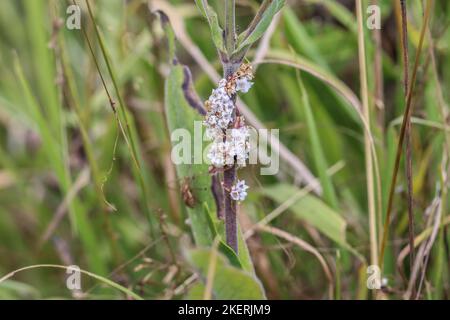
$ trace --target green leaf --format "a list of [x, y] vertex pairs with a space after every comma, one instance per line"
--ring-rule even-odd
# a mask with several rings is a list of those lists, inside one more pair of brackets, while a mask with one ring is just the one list
[[[225, 230], [223, 221], [216, 219], [216, 221], [213, 221], [211, 213], [207, 214], [210, 229], [212, 230], [214, 237], [218, 235], [220, 239], [219, 242], [219, 248], [220, 252], [226, 256], [231, 264], [235, 266], [243, 269], [249, 272], [254, 273], [254, 269], [248, 249], [240, 228], [238, 228], [238, 255], [234, 252], [232, 248], [225, 243], [223, 239], [225, 239]], [[210, 211], [205, 203], [205, 211]]]
[[[241, 269], [236, 268], [228, 263], [226, 258], [222, 254], [217, 253], [216, 269], [214, 270], [214, 274], [212, 288], [212, 294], [215, 299], [228, 300], [232, 300], [265, 299], [264, 289], [258, 279], [253, 275]], [[191, 249], [186, 251], [185, 254], [187, 260], [200, 274], [203, 283], [207, 282], [206, 281], [211, 259], [211, 249], [200, 248], [202, 249]], [[194, 296], [199, 296], [198, 290], [202, 287], [197, 287]]]
[[305, 26], [297, 16], [295, 12], [291, 8], [287, 7], [283, 12], [284, 25], [286, 29], [286, 36], [288, 40], [292, 45], [297, 52], [303, 55], [311, 61], [315, 63], [330, 73], [330, 68], [316, 44], [316, 42], [312, 36], [308, 32]]
[[309, 135], [311, 142], [314, 161], [317, 172], [318, 171], [320, 180], [323, 190], [324, 197], [328, 204], [332, 206], [335, 209], [339, 208], [335, 190], [331, 178], [327, 173], [328, 166], [320, 139], [317, 126], [311, 106], [307, 90], [305, 88], [298, 70], [296, 70], [298, 83], [299, 85], [302, 97], [302, 103], [304, 110]]
[[186, 300], [203, 300], [204, 298], [205, 287], [203, 283], [199, 282], [195, 283], [194, 283], [187, 293], [185, 297]]
[[175, 35], [170, 23], [170, 21], [168, 17], [163, 11], [157, 9], [156, 13], [158, 14], [161, 21], [161, 25], [164, 31], [167, 43], [167, 48], [170, 61], [172, 61], [173, 62], [176, 57], [176, 53], [175, 52], [176, 48]]
[[310, 0], [310, 2], [315, 4], [319, 4], [325, 7], [330, 13], [337, 20], [348, 29], [355, 35], [357, 34], [357, 25], [354, 17], [351, 11], [345, 7], [342, 3], [336, 1], [326, 0]]
[[[168, 18], [162, 11], [158, 11], [160, 16], [163, 28], [167, 37], [170, 63], [171, 67], [165, 82], [165, 109], [168, 128], [171, 134], [177, 130], [183, 130], [187, 134], [179, 139], [191, 139], [186, 144], [193, 147], [198, 139], [195, 134], [195, 124], [201, 128], [201, 117], [199, 113], [202, 107], [201, 102], [193, 90], [191, 73], [187, 67], [179, 63], [176, 57], [175, 50], [175, 37]], [[208, 166], [206, 163], [198, 164], [194, 164], [195, 151], [191, 151], [189, 162], [176, 165], [177, 175], [181, 182], [187, 184], [195, 199], [193, 208], [187, 207], [188, 214], [190, 219], [194, 238], [197, 244], [207, 246], [211, 244], [214, 237], [214, 233], [209, 222], [212, 217], [208, 217], [209, 211], [204, 208], [212, 207], [214, 203], [210, 188], [211, 183], [211, 179], [208, 174]]]
[[[294, 212], [296, 216], [310, 224], [332, 240], [341, 245], [348, 247], [346, 240], [346, 222], [339, 214], [329, 207], [321, 200], [314, 196], [306, 194], [296, 201], [290, 208]], [[280, 204], [295, 196], [300, 191], [297, 187], [285, 184], [279, 184], [263, 189], [262, 193]]]
[[8, 280], [1, 283], [0, 290], [0, 300], [15, 299], [40, 299], [41, 297], [38, 289], [27, 284], [20, 282], [12, 280]]
[[254, 20], [250, 25], [249, 28], [239, 35], [238, 40], [238, 47], [236, 51], [237, 52], [244, 50], [250, 46], [258, 40], [262, 36], [269, 26], [275, 14], [281, 10], [285, 3], [285, 0], [270, 0], [263, 3], [260, 10]]
[[200, 10], [202, 14], [207, 20], [209, 24], [213, 41], [216, 47], [219, 51], [224, 52], [225, 50], [223, 35], [223, 30], [220, 26], [216, 12], [209, 6], [207, 0], [195, 0], [196, 5]]
[[[198, 245], [210, 245], [214, 237], [210, 227], [209, 219], [203, 205], [205, 203], [210, 207], [215, 206], [210, 189], [211, 179], [208, 173], [208, 165], [205, 163], [201, 164], [180, 164], [176, 165], [177, 174], [182, 183], [187, 183], [191, 192], [195, 199], [194, 208], [187, 208], [195, 240]], [[190, 141], [189, 146], [195, 146], [194, 131], [195, 121], [201, 121], [200, 115], [187, 100], [185, 88], [183, 84], [189, 81], [190, 73], [185, 66], [175, 63], [171, 68], [165, 83], [165, 109], [170, 134], [179, 129], [186, 130], [186, 136]], [[190, 163], [194, 163], [194, 152], [191, 152], [191, 158]]]

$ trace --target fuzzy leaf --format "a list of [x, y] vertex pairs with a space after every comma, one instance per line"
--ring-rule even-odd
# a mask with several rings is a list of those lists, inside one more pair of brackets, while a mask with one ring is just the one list
[[[221, 253], [217, 253], [216, 269], [215, 269], [213, 281], [212, 292], [214, 299], [231, 300], [265, 299], [264, 289], [258, 279], [252, 274], [237, 268], [229, 264], [226, 259]], [[207, 278], [211, 257], [211, 250], [203, 248], [199, 249], [194, 249], [186, 250], [185, 255], [188, 261], [199, 273], [204, 284]], [[197, 290], [196, 296], [199, 296], [198, 287]]]
[[285, 0], [268, 0], [269, 4], [263, 9], [264, 11], [259, 13], [257, 17], [258, 21], [254, 26], [250, 26], [249, 28], [239, 35], [238, 40], [238, 47], [236, 51], [237, 52], [244, 50], [250, 46], [258, 40], [265, 32], [269, 26], [275, 14], [281, 10], [285, 3]]
[[161, 22], [162, 29], [163, 28], [167, 43], [167, 48], [170, 61], [174, 60], [176, 56], [175, 55], [176, 44], [175, 39], [175, 35], [170, 23], [170, 21], [167, 15], [161, 10], [157, 10], [156, 13], [159, 17]]
[[[213, 235], [209, 226], [207, 214], [202, 204], [207, 203], [209, 207], [214, 206], [212, 195], [210, 190], [211, 180], [208, 174], [208, 168], [207, 164], [178, 164], [176, 167], [178, 178], [184, 183], [188, 183], [195, 200], [194, 208], [187, 208], [195, 240], [198, 245], [209, 245], [212, 243]], [[194, 146], [194, 121], [201, 121], [199, 114], [188, 101], [186, 97], [183, 84], [187, 81], [189, 71], [186, 67], [179, 64], [173, 64], [165, 83], [165, 108], [169, 130], [172, 133], [178, 129], [186, 130], [190, 139], [190, 146]], [[194, 163], [194, 154], [192, 151], [190, 163]]]
[[210, 27], [212, 38], [214, 43], [216, 47], [219, 51], [224, 52], [225, 50], [223, 36], [223, 29], [220, 27], [217, 14], [208, 4], [208, 0], [195, 0], [196, 5], [200, 10], [202, 14], [207, 20]]

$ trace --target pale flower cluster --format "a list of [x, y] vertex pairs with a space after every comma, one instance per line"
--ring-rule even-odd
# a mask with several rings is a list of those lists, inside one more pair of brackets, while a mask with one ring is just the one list
[[230, 194], [231, 198], [236, 201], [242, 201], [246, 199], [247, 193], [246, 191], [249, 187], [245, 184], [245, 180], [237, 180], [236, 184], [232, 186], [232, 188]]
[[217, 132], [217, 129], [227, 129], [229, 125], [233, 119], [234, 103], [231, 97], [226, 90], [226, 80], [222, 79], [219, 83], [218, 88], [214, 89], [206, 104], [207, 109], [207, 113], [205, 118], [204, 123], [207, 128], [209, 133]]
[[[235, 164], [239, 167], [245, 166], [247, 160], [249, 156], [249, 128], [245, 126], [243, 117], [239, 118], [238, 125], [232, 122], [235, 118], [235, 108], [233, 98], [237, 92], [247, 93], [254, 83], [251, 81], [253, 77], [250, 66], [246, 65], [242, 65], [240, 69], [230, 78], [220, 80], [217, 88], [213, 90], [211, 95], [205, 103], [205, 107], [207, 111], [204, 121], [207, 137], [213, 141], [207, 156], [213, 166], [217, 168], [221, 168]], [[238, 201], [243, 201], [247, 195], [245, 181], [238, 180], [231, 191], [232, 199]]]
[[236, 164], [241, 167], [245, 165], [249, 155], [249, 130], [247, 126], [243, 126], [239, 128], [226, 129], [225, 140], [224, 135], [220, 135], [215, 138], [207, 155], [213, 166], [219, 168], [226, 166], [230, 166], [234, 164], [236, 159]]

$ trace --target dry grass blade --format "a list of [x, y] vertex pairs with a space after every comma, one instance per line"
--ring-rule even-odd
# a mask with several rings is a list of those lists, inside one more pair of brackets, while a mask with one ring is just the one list
[[[381, 29], [375, 28], [372, 31], [372, 37], [375, 44], [374, 62], [374, 66], [373, 70], [375, 78], [375, 92], [374, 96], [375, 100], [375, 105], [378, 109], [378, 121], [380, 128], [384, 128], [385, 105], [384, 104], [384, 90], [383, 67], [383, 51], [382, 44]], [[372, 0], [372, 4], [378, 6], [380, 2], [377, 0]], [[381, 219], [378, 224], [381, 230]], [[380, 219], [382, 217], [377, 217]]]
[[329, 283], [329, 296], [331, 300], [333, 297], [333, 277], [331, 272], [324, 258], [317, 249], [308, 243], [301, 239], [288, 233], [288, 232], [273, 227], [260, 225], [256, 228], [261, 231], [267, 232], [290, 242], [295, 244], [304, 250], [314, 255], [318, 260], [324, 272]]
[[[150, 228], [150, 233], [153, 234], [155, 233], [151, 211], [148, 198], [149, 194], [146, 181], [144, 178], [142, 169], [137, 150], [137, 144], [132, 133], [132, 131], [126, 106], [119, 88], [118, 80], [115, 72], [106, 46], [100, 33], [98, 25], [92, 9], [89, 0], [85, 0], [90, 18], [94, 28], [94, 33], [99, 45], [102, 56], [105, 63], [117, 98], [119, 103], [119, 108], [115, 108], [115, 103], [109, 91], [99, 65], [90, 40], [84, 28], [82, 28], [84, 37], [89, 46], [89, 50], [94, 61], [104, 89], [107, 95], [118, 126], [125, 141], [136, 169], [138, 182], [142, 191], [141, 194], [141, 200]], [[74, 0], [72, 0], [74, 4], [78, 3]]]
[[[427, 222], [425, 231], [422, 234], [415, 238], [413, 243], [414, 247], [419, 247], [418, 254], [415, 260], [416, 261], [412, 261], [412, 266], [410, 271], [411, 275], [408, 281], [407, 290], [404, 296], [409, 298], [411, 296], [412, 286], [416, 287], [415, 286], [419, 268], [422, 261], [423, 255], [424, 243], [426, 244], [432, 233], [432, 229], [431, 225], [432, 219], [435, 215], [440, 205], [440, 201], [439, 197], [435, 197], [431, 203], [426, 209], [424, 214], [427, 218]], [[405, 258], [410, 255], [411, 249], [410, 242], [399, 254], [397, 258], [397, 268], [401, 274], [406, 282], [406, 278], [403, 271], [403, 263]]]
[[366, 54], [365, 50], [362, 5], [362, 0], [357, 0], [356, 7], [358, 26], [358, 44], [360, 76], [361, 98], [362, 98], [363, 114], [365, 120], [368, 126], [368, 130], [364, 132], [364, 142], [365, 156], [366, 174], [367, 194], [368, 200], [369, 222], [370, 245], [371, 263], [375, 265], [378, 260], [377, 238], [376, 223], [376, 214], [375, 199], [373, 161], [371, 154], [370, 117], [369, 102], [369, 97], [367, 79]]
[[[433, 230], [432, 226], [428, 226], [427, 228], [418, 235], [416, 236], [414, 240], [414, 245], [416, 249], [421, 243], [422, 243], [428, 239], [431, 235]], [[397, 263], [397, 268], [401, 268], [403, 264], [404, 259], [409, 255], [409, 249], [410, 251], [409, 244], [403, 248], [398, 255], [396, 265]], [[440, 224], [440, 228], [442, 228], [450, 224], [450, 216], [449, 216], [442, 220]], [[433, 203], [429, 207], [435, 206], [438, 204], [435, 199]]]
[[[438, 233], [441, 219], [443, 212], [443, 206], [441, 201], [436, 215], [435, 216], [431, 235], [429, 239], [424, 248], [423, 259], [423, 263], [417, 291], [415, 289], [415, 285], [411, 283], [411, 298], [419, 299], [421, 291], [425, 277], [430, 256], [432, 248], [436, 240]], [[412, 296], [416, 293], [415, 297]]]
[[[79, 273], [80, 272], [88, 276], [98, 280], [106, 284], [119, 290], [128, 295], [136, 300], [142, 300], [144, 299], [132, 291], [126, 288], [121, 285], [110, 280], [106, 278], [90, 272], [85, 270], [79, 269]], [[5, 281], [13, 277], [18, 273], [23, 271], [41, 268], [61, 269], [68, 270], [73, 270], [73, 267], [53, 264], [38, 264], [34, 265], [28, 266], [15, 270], [0, 278], [0, 284]]]
[[383, 267], [384, 255], [388, 234], [393, 203], [393, 200], [398, 173], [403, 147], [407, 124], [411, 116], [412, 102], [412, 97], [415, 85], [418, 68], [425, 34], [428, 26], [428, 22], [432, 5], [432, 1], [428, 0], [426, 6], [423, 25], [422, 25], [418, 47], [416, 53], [414, 66], [412, 75], [409, 83], [410, 87], [408, 91], [406, 102], [406, 106], [398, 143], [397, 148], [393, 174], [392, 176], [386, 213], [384, 226], [383, 227], [383, 234], [379, 258], [379, 264], [381, 268]]
[[[254, 225], [248, 229], [246, 231], [244, 235], [244, 239], [248, 239], [253, 235], [255, 230], [259, 227], [264, 226], [268, 224], [280, 215], [287, 210], [293, 205], [300, 199], [308, 194], [313, 191], [313, 185], [307, 185], [279, 206]], [[336, 173], [344, 167], [344, 162], [339, 162], [334, 165], [327, 170], [327, 173], [330, 177]]]
[[[412, 143], [411, 128], [411, 119], [409, 119], [407, 125], [405, 135], [406, 143], [405, 147], [406, 151], [406, 161], [407, 193], [408, 228], [410, 251], [410, 272], [412, 272], [414, 264], [414, 226], [413, 203], [412, 159], [411, 148]], [[404, 87], [405, 103], [407, 98], [407, 93], [409, 89], [409, 52], [407, 39], [408, 35], [408, 31], [407, 8], [404, 0], [400, 0], [401, 14], [399, 18], [401, 19], [401, 46], [403, 54], [403, 67]], [[415, 282], [412, 282], [412, 292], [411, 296], [415, 296]]]
[[39, 247], [46, 243], [58, 227], [68, 210], [69, 205], [79, 192], [89, 183], [90, 177], [90, 173], [88, 168], [84, 168], [79, 175], [75, 181], [71, 188], [66, 195], [62, 203], [59, 205], [53, 218], [47, 227], [44, 233], [39, 241]]
[[[442, 211], [441, 210], [442, 203], [440, 198], [436, 197], [430, 207], [427, 213], [428, 219], [427, 226], [431, 227], [431, 231], [430, 235], [426, 240], [422, 242], [418, 251], [415, 259], [413, 262], [412, 268], [407, 290], [404, 295], [405, 299], [416, 299], [416, 283], [420, 273], [421, 275], [421, 281], [422, 283], [425, 274], [429, 256], [432, 246], [436, 238], [439, 229], [441, 218]], [[418, 296], [420, 293], [420, 288], [417, 292]]]
[[299, 69], [306, 72], [323, 81], [330, 86], [355, 109], [362, 119], [363, 118], [361, 113], [362, 107], [361, 101], [345, 83], [320, 70], [318, 67], [314, 66], [310, 63], [299, 57], [296, 57], [295, 61], [289, 60], [291, 59], [280, 58], [273, 54], [269, 54], [268, 58], [261, 60], [259, 64], [277, 64], [284, 65]]
[[341, 81], [322, 71], [318, 68], [298, 57], [295, 62], [285, 59], [275, 59], [271, 58], [269, 59], [265, 59], [260, 63], [271, 63], [284, 65], [299, 69], [308, 73], [314, 76], [328, 84], [342, 97], [350, 104], [356, 112], [362, 124], [370, 143], [370, 151], [373, 159], [376, 181], [377, 195], [378, 215], [381, 216], [381, 182], [378, 159], [376, 155], [375, 142], [368, 123], [366, 120], [362, 111], [362, 106], [357, 96]]
[[216, 237], [211, 248], [211, 254], [209, 263], [208, 267], [207, 276], [204, 294], [203, 299], [206, 300], [211, 300], [213, 297], [212, 293], [213, 289], [215, 273], [216, 273], [217, 261], [219, 239], [220, 238]]

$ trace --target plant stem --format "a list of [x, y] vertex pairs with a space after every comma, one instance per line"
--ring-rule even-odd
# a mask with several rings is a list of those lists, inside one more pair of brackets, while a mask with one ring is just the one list
[[[380, 129], [385, 133], [385, 116], [384, 93], [383, 64], [383, 53], [381, 33], [380, 29], [376, 28], [372, 30], [372, 38], [374, 42], [375, 46], [374, 59], [374, 63], [373, 67], [375, 78], [375, 88], [374, 92], [375, 104], [378, 110], [378, 124]], [[379, 221], [377, 221], [379, 229], [381, 230], [381, 216], [378, 216]], [[372, 0], [372, 5], [379, 5], [379, 0]]]
[[[136, 145], [128, 118], [127, 112], [124, 101], [120, 92], [116, 75], [114, 71], [105, 45], [102, 38], [92, 11], [89, 0], [85, 0], [88, 10], [90, 18], [94, 26], [95, 35], [99, 43], [101, 51], [119, 103], [119, 113], [116, 113], [116, 109], [109, 93], [107, 93], [120, 130], [130, 152], [131, 157], [134, 163], [138, 178], [139, 183], [141, 188], [142, 204], [148, 220], [151, 235], [155, 235], [155, 232], [153, 224], [153, 217], [152, 217], [148, 199], [148, 192], [147, 185], [144, 179], [140, 160], [138, 154]], [[84, 35], [87, 41], [89, 39], [83, 28]], [[103, 79], [102, 81], [104, 84], [106, 91], [106, 86]], [[99, 65], [97, 67], [100, 73]], [[75, 5], [77, 3], [73, 0]], [[123, 120], [123, 124], [121, 119], [121, 117]], [[94, 56], [93, 50], [92, 55]]]
[[108, 207], [106, 203], [105, 195], [103, 193], [101, 185], [101, 180], [99, 168], [94, 154], [94, 150], [88, 134], [88, 130], [83, 120], [82, 108], [77, 98], [79, 95], [75, 83], [75, 78], [72, 70], [70, 66], [67, 50], [64, 37], [60, 35], [58, 38], [58, 42], [61, 58], [60, 56], [61, 62], [62, 70], [67, 86], [68, 93], [67, 94], [76, 114], [84, 149], [86, 153], [87, 159], [93, 178], [94, 186], [97, 194], [102, 195], [103, 199], [98, 202], [104, 215], [104, 223], [107, 234], [110, 240], [110, 246], [113, 259], [117, 264], [120, 260], [120, 256], [117, 245], [117, 241], [114, 232], [111, 221]]
[[236, 37], [235, 22], [235, 0], [226, 0], [225, 3], [225, 40], [228, 57], [230, 57], [233, 52], [235, 48]]
[[[371, 152], [369, 132], [365, 131], [364, 136], [366, 170], [367, 188], [368, 201], [369, 221], [370, 242], [371, 264], [376, 264], [378, 260], [378, 256], [376, 228], [376, 219], [375, 196], [374, 186], [373, 165], [373, 161]], [[357, 0], [356, 6], [358, 25], [358, 37], [359, 59], [360, 73], [361, 95], [363, 110], [363, 114], [368, 126], [369, 131], [370, 129], [370, 115], [368, 95], [367, 76], [366, 54], [365, 49], [363, 22], [362, 4], [362, 0]]]
[[[231, 197], [230, 192], [236, 178], [236, 166], [234, 165], [228, 169], [224, 171], [223, 175], [224, 179], [224, 206], [226, 241], [229, 246], [234, 250], [237, 255], [238, 251], [237, 230], [237, 209], [236, 202]], [[225, 78], [233, 74], [235, 71], [232, 63], [224, 63], [224, 74]], [[236, 99], [234, 98], [235, 109], [236, 111], [234, 117], [235, 119], [237, 114], [236, 105]]]
[[[227, 244], [238, 254], [237, 226], [236, 203], [231, 197], [230, 192], [236, 177], [236, 166], [234, 165], [224, 171], [224, 191], [225, 226], [226, 240]], [[236, 41], [235, 32], [235, 0], [225, 0], [225, 19], [226, 23], [225, 30], [225, 39], [228, 56], [226, 61], [222, 61], [224, 73], [224, 77], [227, 78], [233, 74], [236, 70], [237, 66], [230, 60], [230, 56], [234, 50]], [[234, 98], [234, 103], [236, 106], [236, 99]], [[236, 116], [235, 112], [234, 119]]]
[[238, 254], [237, 226], [236, 203], [231, 197], [230, 192], [235, 180], [236, 174], [236, 170], [235, 166], [234, 166], [224, 172], [224, 180], [225, 198], [224, 196], [225, 204], [225, 218], [226, 240], [227, 244]]
[[[414, 244], [414, 226], [413, 203], [413, 197], [412, 193], [413, 188], [412, 173], [412, 160], [411, 147], [412, 143], [411, 130], [411, 121], [409, 118], [406, 129], [406, 143], [405, 147], [406, 163], [407, 191], [407, 201], [408, 223], [410, 254], [410, 272], [413, 272], [413, 268], [415, 259]], [[408, 34], [406, 5], [404, 0], [400, 0], [401, 12], [401, 45], [403, 53], [403, 57], [404, 93], [405, 101], [406, 103], [409, 87], [409, 53], [407, 39]], [[416, 288], [413, 282], [411, 290], [412, 290], [411, 299], [415, 296]]]
[[415, 60], [413, 70], [409, 84], [409, 88], [406, 101], [406, 105], [398, 142], [394, 167], [394, 171], [391, 180], [389, 195], [385, 219], [383, 229], [383, 234], [379, 258], [379, 264], [381, 269], [383, 269], [384, 262], [383, 264], [385, 250], [388, 234], [393, 203], [393, 199], [402, 152], [402, 148], [406, 132], [407, 123], [411, 116], [412, 102], [412, 94], [414, 89], [420, 57], [423, 45], [425, 33], [427, 29], [431, 9], [432, 1], [428, 0], [425, 11], [423, 24], [420, 35], [418, 47], [416, 51]]

